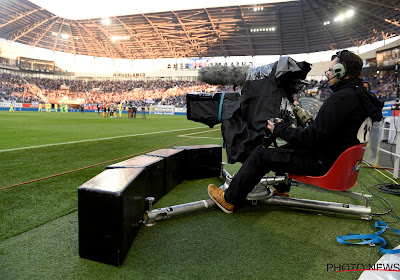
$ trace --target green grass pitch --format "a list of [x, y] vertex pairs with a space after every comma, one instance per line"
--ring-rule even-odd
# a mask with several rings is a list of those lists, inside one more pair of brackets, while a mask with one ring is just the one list
[[[377, 231], [374, 227], [374, 222], [339, 215], [262, 205], [254, 207], [247, 206], [230, 216], [216, 209], [159, 222], [154, 227], [142, 227], [121, 267], [115, 267], [80, 258], [78, 252], [77, 188], [102, 171], [106, 165], [120, 161], [116, 159], [138, 155], [154, 150], [178, 145], [223, 144], [219, 127], [211, 129], [204, 125], [189, 121], [183, 116], [148, 115], [146, 119], [128, 119], [126, 114], [121, 118], [105, 118], [95, 113], [66, 113], [12, 112], [0, 111], [0, 159], [0, 241], [0, 279], [357, 279], [362, 272], [345, 272], [335, 273], [327, 270], [328, 264], [373, 264], [382, 256], [377, 247], [343, 245], [336, 242], [336, 236], [350, 233], [372, 233]], [[193, 181], [184, 181], [157, 203], [154, 207], [164, 207], [208, 198], [206, 187], [209, 183], [222, 184], [221, 178], [211, 178]], [[366, 190], [368, 186], [390, 181], [379, 173], [371, 169], [362, 168], [354, 191]], [[320, 192], [293, 187], [291, 193], [292, 197], [327, 200], [348, 203], [359, 203]], [[400, 237], [388, 231], [384, 236], [388, 243], [386, 248], [392, 248], [400, 244]], [[394, 215], [399, 215], [400, 201], [398, 197], [386, 194], [380, 194], [392, 203]], [[374, 196], [373, 212], [382, 212], [384, 204]], [[18, 184], [78, 169], [82, 170], [26, 184]], [[227, 170], [233, 175], [241, 165], [226, 165]], [[391, 216], [385, 215], [385, 221], [393, 220]], [[398, 223], [392, 223], [392, 228], [400, 228]], [[91, 168], [81, 169], [92, 165], [97, 165]]]

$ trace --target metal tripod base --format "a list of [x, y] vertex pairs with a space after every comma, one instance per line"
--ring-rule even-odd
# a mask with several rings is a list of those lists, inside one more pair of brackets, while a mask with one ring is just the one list
[[152, 226], [155, 222], [163, 220], [169, 218], [186, 214], [193, 213], [204, 210], [215, 208], [217, 207], [214, 201], [207, 199], [208, 200], [203, 200], [189, 203], [172, 206], [163, 208], [146, 211], [144, 217], [144, 224], [147, 226]]
[[[254, 205], [259, 204], [266, 204], [313, 210], [354, 215], [360, 216], [361, 219], [372, 220], [372, 213], [369, 205], [370, 195], [350, 192], [334, 192], [334, 193], [355, 199], [365, 199], [365, 206], [341, 203], [303, 199], [273, 196], [273, 192], [269, 189], [268, 185], [275, 185], [281, 183], [288, 183], [288, 176], [274, 176], [263, 178], [246, 199]], [[148, 226], [154, 225], [154, 223], [168, 218], [215, 208], [218, 206], [210, 199], [183, 204], [157, 209], [152, 210], [152, 203], [155, 198], [146, 198], [149, 206], [144, 216], [144, 224]], [[220, 188], [225, 190], [229, 187], [232, 177], [226, 170], [222, 168], [221, 173], [222, 177], [226, 179], [225, 183]]]
[[[148, 226], [152, 226], [158, 221], [177, 216], [186, 214], [193, 213], [204, 210], [216, 208], [216, 203], [210, 199], [204, 200], [183, 204], [156, 209], [152, 210], [152, 204], [154, 201], [154, 197], [147, 197], [146, 200], [148, 204], [148, 211], [145, 212], [144, 217], [144, 225]], [[268, 187], [261, 183], [256, 186], [252, 192], [248, 195], [247, 200], [251, 201], [253, 205], [256, 205], [258, 200], [259, 201], [262, 199], [267, 199], [272, 197], [273, 193]], [[225, 182], [220, 188], [226, 190], [229, 186], [231, 179], [229, 173]]]
[[315, 200], [303, 199], [292, 198], [286, 197], [274, 196], [269, 199], [257, 201], [258, 203], [263, 204], [275, 205], [305, 209], [324, 211], [330, 212], [347, 214], [360, 216], [361, 219], [370, 220], [372, 219], [371, 209], [370, 207], [357, 205], [331, 202], [319, 201]]
[[[265, 204], [283, 206], [303, 209], [307, 209], [337, 213], [347, 214], [360, 216], [364, 220], [372, 220], [371, 208], [367, 206], [329, 202], [305, 199], [292, 198], [276, 196], [271, 196], [267, 199], [259, 200], [251, 200], [252, 204]], [[216, 204], [210, 199], [183, 204], [157, 209], [146, 211], [144, 218], [144, 224], [147, 226], [152, 226], [157, 222], [169, 218], [179, 216], [185, 214], [189, 214], [210, 209], [217, 208]]]

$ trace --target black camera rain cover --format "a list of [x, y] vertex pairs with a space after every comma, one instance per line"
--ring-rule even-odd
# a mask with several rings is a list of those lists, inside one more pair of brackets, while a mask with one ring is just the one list
[[281, 117], [281, 102], [284, 97], [292, 101], [292, 94], [291, 89], [296, 80], [305, 79], [307, 74], [311, 69], [311, 65], [306, 62], [302, 62], [298, 63], [289, 57], [281, 57], [278, 61], [273, 64], [250, 68], [247, 78], [243, 85], [240, 95], [236, 92], [208, 94], [187, 94], [187, 119], [202, 122], [212, 127], [216, 124], [222, 122], [221, 130], [226, 148], [228, 163], [244, 162], [256, 146], [260, 145], [269, 146], [272, 141], [272, 137], [269, 137], [270, 133], [267, 127], [267, 121], [272, 118]]
[[[217, 93], [190, 93], [186, 95], [187, 103], [187, 119], [202, 123], [208, 125], [211, 129], [217, 124], [221, 123], [222, 119], [228, 119], [232, 117], [233, 112], [240, 108], [240, 96], [239, 92], [219, 92]], [[221, 113], [220, 110], [221, 97], [222, 98], [222, 102]]]
[[222, 134], [226, 148], [227, 155], [229, 163], [244, 162], [256, 146], [261, 145], [265, 145], [269, 146], [271, 142], [265, 143], [271, 138], [266, 138], [269, 134], [267, 127], [267, 121], [272, 118], [279, 117], [282, 97], [282, 91], [278, 89], [276, 79], [269, 76], [263, 79], [251, 81], [247, 80], [244, 84], [241, 92], [240, 103], [240, 107], [229, 115], [233, 116], [227, 119], [222, 119], [222, 124], [221, 128]]

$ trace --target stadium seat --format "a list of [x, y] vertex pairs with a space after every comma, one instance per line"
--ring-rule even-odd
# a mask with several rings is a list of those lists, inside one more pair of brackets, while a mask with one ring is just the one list
[[291, 179], [309, 184], [322, 188], [337, 191], [344, 191], [349, 189], [355, 185], [356, 183], [360, 168], [367, 144], [368, 143], [363, 143], [351, 147], [344, 151], [335, 162], [328, 172], [324, 175], [320, 176], [314, 176], [300, 175], [290, 174], [289, 177]]

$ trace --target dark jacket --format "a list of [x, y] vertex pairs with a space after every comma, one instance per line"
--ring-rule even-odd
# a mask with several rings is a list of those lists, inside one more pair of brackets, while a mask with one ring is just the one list
[[371, 117], [373, 121], [379, 121], [382, 117], [382, 110], [383, 104], [379, 103], [375, 97], [371, 97], [364, 87], [360, 79], [347, 79], [339, 82], [337, 85], [332, 87], [334, 93], [323, 103], [315, 120], [312, 124], [305, 129], [300, 127], [296, 128], [289, 127], [279, 123], [275, 126], [274, 135], [283, 139], [296, 149], [303, 149], [317, 155], [317, 157], [328, 164], [332, 164], [346, 149], [360, 143], [357, 137], [357, 133], [362, 123], [367, 117]]

